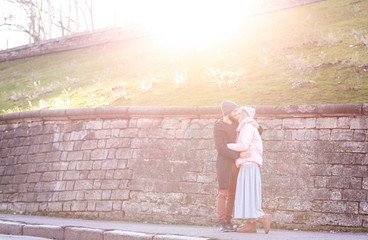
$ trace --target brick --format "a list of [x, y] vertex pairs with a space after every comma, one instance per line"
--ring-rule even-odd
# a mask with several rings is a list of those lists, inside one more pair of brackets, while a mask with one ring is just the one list
[[351, 118], [349, 117], [339, 117], [337, 120], [337, 128], [342, 129], [340, 128], [346, 129], [350, 128], [350, 124]]
[[310, 129], [302, 129], [300, 130], [294, 130], [293, 133], [294, 136], [293, 139], [298, 140], [318, 140], [319, 138], [319, 132], [318, 130]]
[[77, 162], [76, 166], [76, 170], [92, 170], [93, 166], [93, 162], [89, 161], [79, 161], [81, 162]]
[[102, 196], [102, 190], [91, 190], [93, 191], [89, 191], [85, 192], [84, 197], [85, 200], [101, 200]]
[[71, 207], [71, 211], [83, 211], [87, 210], [87, 204], [89, 204], [85, 201], [74, 201], [73, 203], [72, 201]]
[[97, 147], [98, 140], [85, 140], [87, 141], [83, 141], [81, 146], [81, 150], [89, 150], [96, 149]]
[[334, 151], [339, 152], [343, 152], [360, 153], [367, 153], [368, 151], [368, 142], [360, 142], [346, 141], [342, 141], [336, 144], [337, 149]]
[[360, 178], [352, 177], [350, 181], [350, 188], [353, 189], [361, 189], [362, 187], [362, 178]]
[[64, 192], [60, 192], [58, 196], [58, 200], [61, 201], [66, 201], [75, 200], [76, 198], [76, 192], [74, 191], [62, 191]]
[[113, 139], [108, 139], [106, 142], [106, 148], [116, 148], [125, 147], [129, 147], [130, 143], [130, 140], [129, 139], [119, 138], [111, 138]]
[[61, 202], [50, 202], [48, 203], [47, 204], [47, 209], [45, 209], [49, 212], [61, 212], [62, 210], [63, 203]]
[[341, 191], [336, 190], [331, 192], [331, 198], [329, 199], [336, 201], [341, 200], [342, 198], [342, 196]]
[[80, 173], [77, 171], [66, 171], [65, 173], [64, 171], [63, 180], [78, 180], [79, 178]]
[[362, 183], [362, 189], [368, 190], [368, 178], [363, 178]]
[[364, 190], [357, 190], [345, 189], [343, 192], [343, 196], [342, 200], [353, 201], [366, 201], [366, 191]]
[[113, 159], [115, 160], [106, 159], [108, 160], [103, 160], [101, 164], [101, 169], [116, 169], [118, 164], [118, 160]]
[[89, 121], [88, 123], [87, 121], [85, 128], [88, 129], [94, 129], [94, 130], [98, 129], [102, 129], [103, 122], [101, 121]]
[[38, 212], [39, 210], [39, 204], [37, 203], [27, 203], [25, 211], [28, 212]]
[[267, 140], [283, 140], [285, 138], [286, 132], [285, 130], [265, 130], [262, 134], [262, 139]]
[[76, 131], [72, 132], [70, 136], [70, 140], [73, 141], [83, 140], [87, 135], [87, 131]]
[[343, 174], [344, 176], [355, 177], [368, 177], [368, 166], [346, 166], [348, 167], [344, 167], [342, 175]]
[[351, 119], [351, 124], [350, 128], [353, 129], [368, 129], [368, 117], [356, 117]]
[[127, 168], [128, 160], [118, 160], [117, 167], [117, 169], [126, 169]]
[[161, 123], [161, 127], [164, 129], [178, 129], [181, 125], [180, 121], [177, 119], [168, 118], [164, 118]]
[[108, 149], [108, 154], [107, 159], [114, 159], [115, 157], [115, 155], [116, 149]]
[[103, 139], [110, 138], [111, 136], [111, 130], [97, 130], [95, 133], [94, 139]]
[[332, 128], [332, 129], [337, 127], [337, 118], [318, 118], [316, 122], [316, 128]]
[[28, 175], [27, 180], [28, 183], [37, 182], [39, 182], [41, 178], [41, 173], [32, 173]]
[[344, 141], [349, 141], [353, 139], [353, 133], [355, 133], [351, 130], [339, 129], [333, 129], [331, 133], [331, 140]]
[[74, 142], [60, 142], [59, 145], [59, 150], [62, 151], [72, 151], [74, 147]]
[[34, 126], [30, 127], [28, 131], [28, 135], [31, 136], [39, 135], [43, 133], [43, 129], [42, 125], [37, 125], [39, 126]]
[[119, 187], [119, 185], [120, 181], [118, 180], [103, 180], [102, 179], [100, 188], [104, 190], [113, 189], [118, 189]]
[[103, 190], [102, 195], [102, 200], [110, 200], [111, 198], [111, 196], [112, 190]]
[[112, 202], [110, 201], [98, 201], [100, 202], [96, 202], [96, 211], [112, 211]]
[[303, 118], [294, 118], [292, 119], [283, 119], [283, 129], [294, 129], [305, 128], [305, 119]]
[[161, 123], [161, 121], [159, 120], [149, 119], [139, 118], [141, 119], [137, 119], [136, 126], [136, 127], [141, 128], [147, 128], [156, 127], [160, 125]]
[[93, 189], [93, 180], [79, 180], [81, 181], [76, 181], [74, 185], [74, 190], [89, 190]]
[[359, 205], [359, 214], [368, 214], [368, 204], [365, 200], [364, 202], [360, 202]]
[[118, 159], [130, 159], [132, 157], [132, 153], [133, 153], [132, 149], [128, 148], [119, 148], [116, 152], [115, 157]]
[[43, 173], [41, 178], [40, 181], [44, 181], [48, 182], [57, 180], [57, 172], [47, 172]]
[[113, 178], [116, 179], [128, 179], [128, 180], [132, 178], [132, 174], [133, 174], [132, 170], [115, 170], [113, 174]]
[[328, 180], [327, 186], [330, 188], [339, 188], [337, 189], [345, 188], [343, 189], [349, 188], [350, 184], [350, 178], [348, 177], [341, 177], [338, 176], [334, 177], [329, 177]]
[[64, 231], [62, 227], [58, 226], [46, 225], [25, 225], [23, 228], [23, 235], [29, 236], [33, 236], [47, 238], [52, 239], [63, 240]]
[[128, 128], [129, 129], [124, 129], [120, 131], [119, 136], [119, 137], [124, 138], [133, 138], [138, 136], [139, 129], [138, 131], [138, 129], [134, 129]]
[[106, 176], [105, 175], [106, 172], [102, 170], [93, 170], [89, 172], [88, 175], [88, 179], [102, 179]]
[[117, 129], [124, 129], [128, 127], [128, 120], [113, 120], [112, 122], [111, 120], [110, 127], [110, 128]]
[[84, 155], [83, 151], [75, 151], [71, 152], [68, 152], [67, 159], [69, 161], [75, 161], [82, 160], [83, 158], [83, 153]]
[[52, 197], [53, 197], [53, 193], [49, 192], [39, 192], [41, 193], [37, 193], [37, 197], [36, 201], [39, 202], [46, 202], [51, 201]]
[[130, 191], [128, 190], [112, 190], [111, 195], [111, 200], [128, 200], [129, 198]]
[[197, 182], [200, 183], [208, 183], [215, 182], [215, 181], [217, 177], [218, 176], [214, 173], [210, 173], [204, 174], [206, 173], [200, 173], [202, 174], [198, 174]]
[[365, 141], [365, 140], [367, 137], [367, 131], [365, 130], [355, 130], [353, 134], [353, 140], [356, 141]]
[[92, 151], [91, 156], [91, 160], [102, 160], [107, 158], [108, 150], [104, 149], [99, 149]]
[[314, 178], [314, 187], [319, 188], [323, 188], [327, 186], [327, 177], [317, 176], [315, 177]]
[[103, 238], [104, 230], [98, 229], [83, 228], [73, 227], [66, 227], [65, 230], [65, 234], [64, 232], [65, 239], [72, 240], [80, 240], [84, 239], [93, 240], [103, 240]]

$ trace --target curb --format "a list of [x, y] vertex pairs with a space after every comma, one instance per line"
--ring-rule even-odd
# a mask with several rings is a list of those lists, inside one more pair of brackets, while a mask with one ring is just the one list
[[209, 240], [212, 238], [196, 237], [177, 235], [172, 235], [154, 234], [116, 230], [108, 229], [110, 230], [92, 228], [88, 228], [72, 226], [65, 226], [41, 225], [30, 224], [19, 222], [4, 221], [0, 220], [0, 234], [29, 236], [46, 238], [60, 240], [79, 240], [83, 239], [94, 240], [164, 240]]

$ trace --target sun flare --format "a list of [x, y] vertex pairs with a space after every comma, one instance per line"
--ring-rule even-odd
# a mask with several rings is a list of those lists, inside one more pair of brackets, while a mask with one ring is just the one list
[[[120, 24], [128, 24], [137, 23], [141, 24], [150, 31], [160, 33], [168, 46], [182, 47], [189, 46], [207, 46], [211, 44], [220, 41], [225, 37], [234, 32], [241, 20], [246, 15], [250, 13], [250, 8], [249, 1], [235, 0], [185, 0], [157, 0], [153, 1], [145, 0], [125, 0], [121, 1], [114, 1], [114, 8], [116, 22]], [[99, 17], [112, 17], [102, 15]]]

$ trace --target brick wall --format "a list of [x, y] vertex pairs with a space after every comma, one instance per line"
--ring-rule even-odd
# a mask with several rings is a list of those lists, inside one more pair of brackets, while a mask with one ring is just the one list
[[[49, 214], [63, 213], [73, 216], [87, 216], [105, 218], [120, 218], [174, 222], [216, 222], [216, 198], [217, 190], [216, 167], [216, 154], [213, 138], [213, 127], [216, 120], [221, 117], [219, 107], [113, 107], [105, 108], [56, 110], [41, 110], [0, 115], [0, 210], [35, 213], [45, 212]], [[286, 226], [335, 226], [368, 227], [368, 136], [368, 104], [352, 105], [331, 105], [257, 106], [257, 119], [265, 130], [262, 136], [264, 143], [264, 165], [261, 171], [264, 209], [272, 215], [272, 222]]]

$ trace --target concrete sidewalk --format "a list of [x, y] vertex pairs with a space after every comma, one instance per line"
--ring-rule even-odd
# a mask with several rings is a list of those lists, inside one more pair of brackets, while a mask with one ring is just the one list
[[271, 229], [270, 233], [266, 235], [262, 229], [258, 229], [258, 234], [235, 233], [223, 233], [219, 231], [217, 227], [192, 226], [188, 225], [172, 225], [156, 224], [138, 223], [119, 221], [107, 221], [78, 219], [60, 218], [40, 216], [14, 215], [10, 214], [0, 214], [0, 234], [32, 236], [50, 239], [82, 240], [86, 239], [91, 240], [107, 240], [130, 239], [138, 240], [143, 239], [179, 240], [180, 239], [197, 240], [206, 239], [246, 239], [251, 240], [255, 239], [280, 240], [289, 240], [293, 239], [308, 240], [312, 239], [325, 240], [368, 240], [368, 233], [341, 233], [319, 232], [276, 230]]

